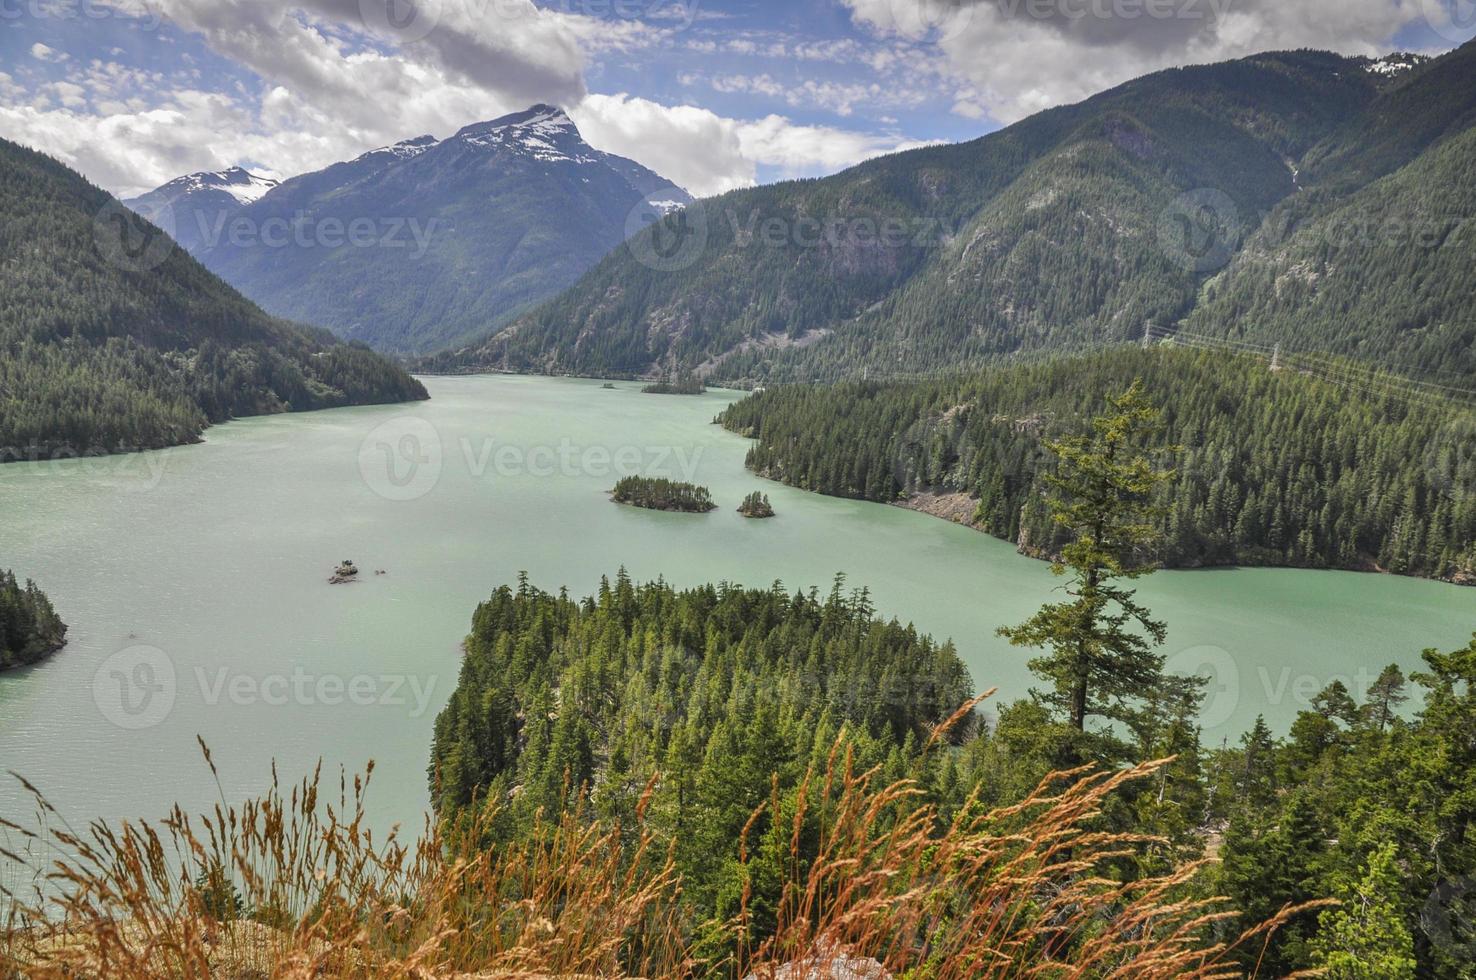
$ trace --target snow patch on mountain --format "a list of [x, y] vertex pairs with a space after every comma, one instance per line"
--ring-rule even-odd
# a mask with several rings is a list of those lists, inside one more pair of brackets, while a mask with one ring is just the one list
[[429, 134], [415, 138], [404, 140], [390, 146], [380, 147], [366, 152], [356, 159], [363, 160], [381, 156], [391, 157], [395, 159], [406, 159], [414, 157], [439, 144], [439, 141]]
[[547, 105], [537, 105], [527, 110], [463, 128], [452, 138], [472, 146], [504, 149], [523, 153], [542, 162], [569, 162], [584, 164], [599, 162], [599, 157], [590, 151], [573, 122], [562, 109]]
[[148, 196], [160, 195], [169, 200], [176, 200], [186, 195], [202, 191], [218, 191], [226, 193], [243, 205], [256, 201], [278, 185], [278, 181], [252, 173], [239, 167], [234, 167], [218, 172], [202, 172], [186, 175], [171, 181]]
[[1365, 70], [1370, 73], [1385, 76], [1395, 76], [1408, 71], [1429, 60], [1428, 56], [1410, 53], [1394, 53], [1378, 59], [1370, 59], [1365, 65]]

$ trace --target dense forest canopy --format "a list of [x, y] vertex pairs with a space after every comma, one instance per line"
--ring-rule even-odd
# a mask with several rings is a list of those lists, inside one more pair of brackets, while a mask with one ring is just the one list
[[443, 819], [489, 801], [507, 805], [499, 826], [511, 836], [540, 808], [557, 809], [572, 795], [588, 792], [596, 813], [629, 818], [656, 772], [663, 774], [650, 807], [668, 839], [677, 841], [679, 867], [689, 876], [688, 897], [700, 913], [726, 916], [735, 908], [741, 886], [734, 844], [751, 814], [771, 793], [771, 773], [783, 792], [792, 792], [808, 765], [826, 754], [845, 725], [863, 767], [885, 763], [900, 773], [917, 758], [932, 725], [942, 722], [970, 696], [972, 684], [952, 645], [935, 643], [908, 626], [876, 618], [865, 592], [845, 593], [838, 581], [829, 594], [719, 585], [679, 591], [662, 582], [636, 585], [622, 572], [584, 601], [542, 592], [526, 584], [500, 589], [476, 611], [457, 690], [436, 723], [431, 766], [432, 797]]
[[55, 611], [47, 596], [31, 580], [21, 584], [12, 571], [0, 569], [0, 670], [33, 663], [60, 648], [64, 642], [67, 628]]
[[1043, 441], [1081, 428], [1110, 393], [1141, 377], [1165, 413], [1164, 445], [1177, 444], [1185, 450], [1172, 461], [1176, 476], [1157, 492], [1164, 511], [1153, 556], [1169, 568], [1235, 564], [1364, 569], [1476, 581], [1476, 419], [1470, 408], [1392, 390], [1359, 390], [1287, 370], [1272, 372], [1261, 358], [1165, 346], [1144, 350], [1133, 348], [964, 373], [913, 383], [851, 382], [828, 387], [778, 386], [731, 405], [720, 417], [726, 427], [756, 439], [747, 464], [759, 474], [827, 494], [892, 503], [919, 493], [967, 495], [973, 524], [1036, 555], [1056, 554], [1065, 540], [1047, 514], [1041, 490], [1050, 467]]
[[55, 160], [0, 139], [0, 461], [153, 448], [194, 441], [206, 425], [236, 416], [425, 398], [424, 388], [399, 368], [366, 349], [337, 342], [325, 332], [274, 320], [204, 269], [156, 229], [129, 214], [109, 196]]
[[612, 501], [648, 509], [694, 513], [705, 513], [716, 508], [707, 488], [689, 483], [661, 478], [630, 476], [619, 479], [611, 492]]
[[[812, 765], [821, 770], [838, 735], [854, 750], [858, 772], [877, 765], [881, 780], [915, 777], [944, 816], [1018, 802], [1061, 761], [1071, 728], [1046, 702], [1026, 698], [952, 728], [949, 739], [925, 752], [930, 730], [967, 701], [974, 686], [951, 646], [875, 614], [865, 592], [834, 587], [828, 594], [719, 585], [679, 591], [664, 583], [635, 584], [622, 573], [584, 600], [541, 592], [524, 581], [498, 590], [476, 610], [457, 689], [437, 721], [429, 775], [439, 818], [460, 823], [479, 816], [497, 840], [516, 840], [537, 824], [535, 814], [582, 805], [586, 816], [658, 828], [660, 838], [644, 857], [656, 863], [673, 842], [689, 921], [712, 953], [735, 938], [703, 923], [732, 914], [746, 887], [758, 912], [746, 927], [761, 938], [788, 875], [789, 818], [825, 791], [801, 780]], [[1269, 916], [1287, 904], [1331, 896], [1345, 901], [1344, 909], [1301, 913], [1265, 953], [1260, 976], [1335, 963], [1350, 955], [1393, 966], [1386, 973], [1333, 973], [1345, 977], [1411, 977], [1469, 978], [1476, 919], [1464, 918], [1460, 885], [1476, 873], [1476, 640], [1464, 651], [1425, 654], [1426, 670], [1409, 678], [1389, 667], [1360, 703], [1335, 681], [1280, 739], [1263, 724], [1223, 748], [1201, 748], [1192, 703], [1148, 694], [1118, 742], [1122, 762], [1177, 756], [1149, 785], [1130, 786], [1098, 821], [1100, 829], [1156, 836], [1116, 866], [1125, 881], [1216, 848], [1224, 863], [1186, 884], [1178, 899], [1228, 893], [1251, 918]], [[746, 863], [735, 858], [744, 829], [751, 844]], [[1247, 971], [1263, 956], [1258, 946], [1243, 953]], [[1221, 921], [1206, 928], [1234, 935], [1239, 924]], [[1434, 902], [1439, 929], [1423, 924]], [[755, 816], [775, 793], [779, 804]]]

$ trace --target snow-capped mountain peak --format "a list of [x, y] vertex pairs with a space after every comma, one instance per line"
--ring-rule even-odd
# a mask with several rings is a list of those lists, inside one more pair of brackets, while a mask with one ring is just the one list
[[366, 152], [359, 157], [360, 160], [383, 156], [391, 157], [397, 159], [404, 159], [416, 156], [438, 144], [438, 140], [429, 134], [411, 139], [404, 140], [389, 146], [380, 147]]
[[513, 129], [524, 129], [551, 135], [568, 132], [578, 136], [576, 127], [563, 109], [547, 104], [535, 104], [527, 109], [463, 127], [455, 136], [459, 137], [481, 135], [492, 132]]
[[471, 146], [501, 149], [524, 153], [542, 162], [562, 162], [589, 163], [598, 161], [598, 156], [583, 140], [574, 123], [561, 108], [545, 104], [537, 104], [528, 109], [489, 121], [470, 125], [458, 131], [452, 139]]
[[[179, 183], [170, 189], [176, 240], [211, 269], [274, 314], [323, 326], [359, 340], [401, 351], [426, 352], [498, 326], [571, 284], [625, 239], [632, 229], [632, 216], [662, 215], [691, 201], [687, 193], [636, 161], [590, 147], [564, 110], [542, 103], [516, 113], [468, 125], [446, 139], [424, 136], [393, 143], [294, 177], [245, 207], [216, 186], [178, 195]], [[277, 222], [323, 230], [323, 248], [290, 242], [290, 260], [280, 249], [252, 247], [256, 239], [233, 234], [237, 228], [263, 229]], [[380, 222], [386, 247], [342, 252], [353, 244], [327, 245], [335, 221], [353, 222], [364, 219]], [[243, 186], [242, 175], [211, 176], [207, 182]]]
[[200, 172], [177, 178], [160, 188], [169, 198], [174, 199], [186, 194], [207, 190], [221, 191], [229, 195], [242, 205], [254, 202], [278, 185], [278, 181], [252, 173], [240, 167], [232, 167], [225, 170], [216, 172]]

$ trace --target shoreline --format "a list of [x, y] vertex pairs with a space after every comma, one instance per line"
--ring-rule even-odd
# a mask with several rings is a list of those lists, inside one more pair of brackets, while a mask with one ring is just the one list
[[[1465, 587], [1476, 586], [1476, 574], [1464, 573], [1440, 577], [1395, 573], [1370, 560], [1359, 566], [1316, 566], [1285, 564], [1257, 564], [1240, 561], [1234, 562], [1161, 566], [1163, 571], [1200, 571], [1246, 569], [1284, 569], [1304, 571], [1338, 571], [1417, 579]], [[919, 492], [887, 505], [948, 521], [1004, 542], [1012, 543], [973, 523], [972, 516], [978, 500], [960, 491], [947, 493]], [[1038, 550], [1020, 547], [1016, 541], [1016, 551], [1023, 556], [1046, 562], [1055, 561], [1053, 557]]]

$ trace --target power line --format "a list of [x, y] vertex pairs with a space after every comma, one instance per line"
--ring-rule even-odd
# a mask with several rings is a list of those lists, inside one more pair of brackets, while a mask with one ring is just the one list
[[[1082, 356], [1106, 350], [1119, 350], [1137, 346], [1147, 349], [1156, 344], [1174, 344], [1197, 350], [1267, 359], [1272, 370], [1293, 371], [1343, 388], [1376, 397], [1399, 397], [1425, 406], [1476, 408], [1476, 390], [1405, 377], [1371, 366], [1339, 358], [1327, 352], [1301, 348], [1283, 341], [1269, 344], [1244, 338], [1214, 336], [1158, 326], [1147, 320], [1141, 337], [1098, 341], [1059, 351], [1027, 351], [1018, 349], [986, 361], [929, 371], [876, 371], [869, 365], [863, 368], [862, 382], [906, 384], [959, 378], [978, 371], [1006, 367], [1061, 356]], [[822, 383], [837, 384], [858, 379], [838, 377]], [[910, 349], [900, 352], [906, 355], [913, 353]]]
[[1297, 348], [1284, 343], [1269, 345], [1247, 340], [1152, 328], [1152, 335], [1164, 341], [1203, 350], [1228, 352], [1269, 358], [1277, 369], [1294, 370], [1316, 377], [1323, 381], [1375, 395], [1406, 397], [1430, 405], [1471, 407], [1476, 401], [1476, 391], [1438, 383], [1417, 380], [1337, 358], [1325, 352]]

